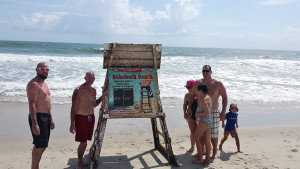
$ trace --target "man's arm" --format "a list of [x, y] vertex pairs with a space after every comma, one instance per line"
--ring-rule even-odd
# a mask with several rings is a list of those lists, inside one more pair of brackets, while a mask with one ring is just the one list
[[220, 83], [220, 94], [222, 98], [222, 110], [220, 115], [220, 119], [223, 120], [225, 119], [225, 114], [227, 106], [227, 102], [228, 102], [226, 90], [223, 84], [222, 83], [221, 81]]
[[51, 129], [54, 129], [55, 128], [55, 124], [53, 120], [53, 118], [51, 112], [49, 113], [51, 117]]
[[225, 122], [226, 116], [225, 114], [225, 119], [221, 120], [222, 122], [222, 128], [225, 128]]
[[76, 88], [73, 93], [72, 98], [72, 103], [70, 115], [71, 123], [70, 125], [70, 129], [69, 129], [72, 134], [75, 132], [75, 116], [76, 112], [78, 109], [79, 92], [79, 88]]
[[27, 85], [27, 94], [29, 105], [29, 110], [30, 116], [32, 123], [32, 130], [33, 134], [38, 135], [40, 135], [40, 130], [37, 121], [36, 114], [37, 114], [36, 110], [36, 106], [38, 93], [40, 89], [40, 88], [38, 84], [39, 83], [31, 82]]
[[222, 120], [222, 128], [225, 128], [225, 124], [224, 121], [226, 120]]
[[236, 128], [240, 127], [238, 125], [238, 118], [236, 121]]
[[[94, 105], [94, 107], [97, 107], [102, 101], [103, 97], [105, 93], [105, 88], [103, 88], [102, 93], [102, 94], [96, 101]], [[96, 99], [96, 89], [94, 94], [95, 96]]]

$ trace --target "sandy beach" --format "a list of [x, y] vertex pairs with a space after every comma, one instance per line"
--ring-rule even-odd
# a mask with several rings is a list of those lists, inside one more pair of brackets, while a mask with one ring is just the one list
[[[256, 122], [252, 116], [247, 113], [242, 114], [247, 107], [240, 106], [240, 119], [238, 132], [240, 137], [241, 149], [244, 153], [236, 153], [236, 148], [234, 139], [230, 138], [224, 143], [222, 151], [218, 151], [218, 156], [210, 165], [194, 165], [191, 161], [196, 152], [190, 153], [185, 152], [190, 147], [189, 136], [189, 131], [186, 121], [182, 118], [181, 103], [178, 101], [163, 101], [164, 110], [166, 113], [166, 119], [170, 136], [172, 140], [172, 145], [173, 151], [177, 158], [181, 168], [252, 168], [266, 169], [277, 168], [299, 168], [300, 164], [300, 127], [295, 118], [300, 118], [296, 111], [292, 111], [282, 108], [288, 115], [291, 120], [285, 124], [276, 123], [286, 118], [286, 117], [272, 119], [267, 122], [263, 115], [257, 122], [258, 126], [254, 126]], [[167, 161], [154, 147], [150, 119], [109, 119], [108, 121], [101, 153], [98, 163], [98, 168], [109, 168], [113, 169], [120, 168], [124, 169], [139, 168], [157, 168], [168, 169], [177, 167], [169, 165]], [[28, 114], [28, 105], [25, 103], [1, 102], [0, 137], [0, 169], [11, 169], [30, 168], [31, 162], [31, 158], [32, 140], [27, 120]], [[75, 168], [77, 160], [76, 149], [78, 144], [74, 140], [74, 136], [68, 132], [69, 126], [69, 118], [70, 104], [61, 105], [55, 104], [52, 107], [52, 113], [57, 127], [52, 131], [49, 146], [45, 152], [40, 163], [40, 167], [52, 169]], [[270, 116], [281, 112], [275, 105], [269, 112]], [[248, 111], [254, 111], [255, 107], [252, 105], [248, 105]], [[219, 139], [222, 138], [223, 131], [220, 127], [220, 132]], [[96, 119], [98, 116], [99, 108], [95, 109]], [[265, 121], [265, 123], [260, 125], [260, 121]], [[88, 142], [89, 148], [93, 142]], [[88, 161], [88, 155], [83, 158]], [[261, 109], [266, 106], [259, 105]]]

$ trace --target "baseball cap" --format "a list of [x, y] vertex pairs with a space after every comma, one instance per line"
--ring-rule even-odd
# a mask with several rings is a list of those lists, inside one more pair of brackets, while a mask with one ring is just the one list
[[188, 88], [192, 87], [193, 86], [195, 81], [193, 80], [188, 80], [186, 83], [185, 87]]
[[238, 109], [237, 104], [232, 103], [231, 105], [230, 103], [230, 110], [232, 108], [236, 108], [238, 112]]

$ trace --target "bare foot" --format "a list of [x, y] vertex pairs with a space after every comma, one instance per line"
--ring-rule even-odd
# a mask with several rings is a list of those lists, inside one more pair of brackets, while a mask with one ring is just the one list
[[203, 164], [209, 164], [210, 163], [210, 159], [205, 159], [203, 162]]
[[239, 150], [236, 152], [240, 153], [244, 153], [242, 151]]
[[78, 160], [77, 166], [76, 169], [83, 169], [83, 167], [87, 167], [90, 165], [88, 163], [84, 163], [83, 161]]
[[219, 147], [219, 151], [223, 150], [222, 149], [222, 145], [220, 143]]
[[194, 150], [194, 148], [190, 148], [190, 149], [186, 151], [188, 152], [193, 152]]
[[191, 161], [193, 162], [191, 163], [196, 164], [203, 164], [203, 160], [197, 159]]
[[[199, 158], [198, 157], [198, 153], [192, 156]], [[206, 153], [202, 153], [202, 155], [206, 155]]]
[[82, 165], [80, 161], [79, 163], [78, 161], [76, 169], [82, 169]]

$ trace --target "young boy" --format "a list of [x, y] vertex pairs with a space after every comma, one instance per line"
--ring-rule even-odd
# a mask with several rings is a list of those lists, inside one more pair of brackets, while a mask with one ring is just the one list
[[235, 137], [238, 152], [243, 153], [240, 150], [240, 144], [238, 134], [236, 130], [237, 127], [238, 129], [238, 119], [237, 121], [238, 113], [237, 114], [238, 110], [237, 104], [232, 104], [231, 103], [230, 108], [228, 113], [226, 113], [226, 126], [224, 124], [224, 119], [222, 122], [222, 128], [224, 128], [225, 127], [224, 133], [224, 137], [221, 141], [220, 145], [219, 146], [219, 150], [222, 150], [222, 147], [223, 143], [227, 140], [229, 133], [234, 139]]

